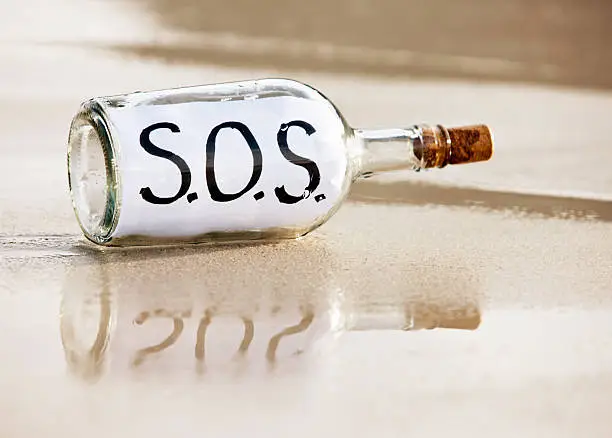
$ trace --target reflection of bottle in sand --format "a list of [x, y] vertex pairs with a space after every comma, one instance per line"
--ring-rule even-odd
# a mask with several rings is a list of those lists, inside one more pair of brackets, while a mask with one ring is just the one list
[[[289, 243], [281, 249], [274, 246], [251, 246], [224, 248], [129, 251], [93, 252], [87, 263], [70, 267], [66, 273], [61, 314], [61, 330], [67, 361], [72, 372], [88, 379], [96, 379], [106, 372], [110, 376], [165, 374], [169, 375], [199, 372], [247, 375], [268, 370], [281, 372], [288, 368], [308, 366], [310, 352], [325, 348], [326, 340], [333, 338], [335, 325], [334, 300], [335, 291], [329, 282], [332, 259], [324, 246], [313, 241]], [[294, 275], [305, 279], [288, 287], [286, 280], [288, 266]], [[230, 265], [243, 267], [247, 272], [236, 272]], [[237, 255], [250, 263], [246, 266], [236, 260]]]
[[78, 265], [66, 267], [60, 317], [60, 331], [67, 364], [70, 372], [86, 380], [95, 380], [107, 369], [107, 355], [116, 316], [115, 304], [111, 296], [103, 267], [92, 265]]
[[[343, 332], [354, 330], [441, 328], [476, 329], [480, 320], [476, 296], [479, 288], [466, 269], [451, 272], [439, 259], [436, 269], [413, 268], [386, 272], [396, 287], [382, 291], [372, 287], [363, 288], [353, 283], [361, 265], [349, 265], [339, 269], [335, 253], [323, 243], [313, 240], [276, 245], [194, 248], [94, 251], [84, 262], [68, 267], [64, 284], [60, 324], [63, 343], [69, 368], [75, 374], [92, 381], [106, 373], [113, 377], [162, 375], [169, 377], [196, 373], [246, 376], [270, 371], [281, 372], [316, 366]], [[437, 271], [437, 282], [426, 281]], [[290, 273], [295, 279], [287, 283]], [[448, 277], [438, 274], [450, 271]]]
[[321, 225], [340, 207], [355, 179], [375, 173], [400, 169], [418, 170], [488, 160], [492, 154], [492, 136], [485, 125], [446, 129], [441, 126], [417, 125], [404, 129], [356, 130], [350, 127], [332, 103], [312, 87], [290, 80], [266, 79], [97, 98], [86, 102], [74, 119], [70, 131], [68, 157], [70, 189], [77, 218], [86, 237], [95, 243], [109, 245], [293, 238], [301, 236]]
[[350, 314], [346, 321], [346, 329], [353, 331], [392, 330], [403, 330], [407, 331], [416, 330], [446, 329], [469, 330], [474, 330], [479, 327], [481, 320], [481, 315], [479, 307], [476, 303], [450, 302], [442, 304], [431, 302], [408, 301], [402, 306], [369, 306], [361, 311]]
[[[398, 266], [394, 269], [370, 270], [357, 281], [354, 276], [348, 276], [344, 288], [352, 292], [345, 294], [342, 310], [344, 329], [348, 331], [399, 330], [411, 331], [416, 330], [439, 329], [474, 330], [480, 326], [481, 318], [481, 287], [479, 279], [461, 257], [439, 253], [433, 249], [431, 255], [421, 252], [414, 255], [414, 259], [405, 257], [409, 267]], [[384, 292], [379, 290], [382, 283], [386, 285]]]

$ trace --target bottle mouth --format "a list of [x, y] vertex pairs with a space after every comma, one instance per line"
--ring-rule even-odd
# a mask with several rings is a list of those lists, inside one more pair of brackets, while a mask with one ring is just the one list
[[71, 126], [68, 144], [68, 168], [69, 186], [74, 210], [81, 229], [89, 240], [99, 244], [105, 243], [109, 241], [116, 222], [116, 197], [117, 186], [114, 157], [107, 125], [101, 115], [86, 105], [74, 119]]

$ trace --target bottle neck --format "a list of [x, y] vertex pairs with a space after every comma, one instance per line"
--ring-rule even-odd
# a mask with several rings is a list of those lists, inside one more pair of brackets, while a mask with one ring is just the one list
[[381, 172], [404, 169], [417, 170], [430, 168], [441, 168], [447, 165], [463, 164], [489, 160], [493, 153], [493, 138], [489, 129], [486, 125], [477, 125], [458, 127], [448, 129], [440, 125], [434, 126], [421, 124], [405, 129], [371, 130], [354, 130], [355, 146], [352, 150], [354, 173], [355, 178]]
[[358, 151], [356, 155], [356, 177], [367, 176], [378, 173], [405, 169], [417, 171], [423, 169], [436, 167], [440, 168], [449, 164], [451, 153], [451, 139], [447, 130], [441, 126], [416, 125], [405, 129], [355, 130], [354, 134]]

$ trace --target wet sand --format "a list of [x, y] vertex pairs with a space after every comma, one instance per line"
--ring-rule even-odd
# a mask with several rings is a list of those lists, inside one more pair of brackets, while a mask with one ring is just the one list
[[[188, 21], [207, 23], [206, 31], [223, 31], [231, 19], [210, 23], [201, 13], [163, 7], [163, 3], [131, 4], [129, 18], [140, 31], [117, 25], [112, 43], [91, 37], [99, 52], [78, 40], [89, 29], [102, 29], [123, 5], [59, 2], [55, 14], [91, 19], [88, 25], [75, 21], [76, 32], [44, 20], [35, 29], [15, 28], [0, 46], [0, 110], [3, 142], [0, 146], [0, 313], [0, 345], [4, 354], [0, 375], [0, 437], [197, 436], [381, 436], [459, 436], [608, 437], [611, 424], [607, 408], [612, 400], [612, 249], [610, 151], [607, 130], [612, 98], [608, 92], [448, 80], [360, 75], [290, 70], [282, 64], [242, 64], [240, 68], [204, 64], [204, 57], [176, 58], [169, 64], [110, 47], [142, 46], [163, 31], [138, 20], [161, 7], [164, 26], [201, 31]], [[365, 180], [354, 186], [350, 199], [328, 223], [300, 241], [271, 244], [100, 250], [83, 241], [69, 204], [65, 171], [65, 142], [70, 119], [81, 101], [89, 96], [272, 75], [291, 76], [317, 86], [337, 103], [354, 126], [392, 126], [425, 120], [451, 125], [474, 122], [490, 123], [496, 135], [496, 154], [492, 162], [414, 175], [403, 173]], [[257, 36], [288, 37], [302, 34], [291, 26], [279, 28], [261, 19]], [[606, 8], [593, 2], [576, 9], [576, 26], [605, 14]], [[362, 44], [356, 29], [324, 36], [334, 44]], [[24, 37], [35, 32], [47, 39], [79, 44], [40, 44]], [[382, 6], [379, 13], [363, 2], [366, 12], [399, 20]], [[569, 51], [598, 36], [587, 30]], [[386, 37], [381, 35], [380, 47], [394, 47]], [[600, 86], [596, 74], [591, 71], [590, 85]], [[53, 14], [41, 1], [39, 13]]]
[[435, 205], [482, 209], [486, 211], [497, 211], [542, 218], [552, 218], [580, 220], [594, 220], [608, 222], [612, 222], [612, 203], [606, 200], [588, 199], [573, 197], [551, 196], [540, 194], [517, 193], [469, 188], [431, 185], [406, 181], [383, 183], [372, 181], [361, 181], [353, 187], [349, 200], [371, 204], [388, 204], [426, 206]]
[[183, 61], [271, 67], [381, 75], [468, 78], [483, 80], [530, 82], [603, 88], [612, 86], [609, 73], [612, 69], [612, 32], [608, 25], [612, 12], [612, 6], [604, 0], [590, 0], [577, 3], [572, 0], [536, 0], [491, 1], [473, 0], [458, 2], [438, 0], [424, 2], [412, 1], [340, 0], [328, 1], [268, 0], [256, 3], [246, 0], [228, 3], [218, 0], [141, 0], [152, 12], [158, 23], [167, 28], [193, 33], [193, 44], [144, 44], [120, 46], [123, 50], [172, 62]]

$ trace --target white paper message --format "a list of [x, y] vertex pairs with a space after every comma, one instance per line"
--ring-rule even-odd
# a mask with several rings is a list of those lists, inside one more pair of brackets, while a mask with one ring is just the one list
[[278, 227], [306, 227], [328, 212], [342, 197], [347, 165], [343, 124], [328, 102], [288, 96], [278, 96], [251, 100], [209, 101], [111, 108], [107, 110], [118, 144], [118, 163], [120, 182], [120, 215], [113, 237], [138, 234], [158, 237], [174, 236], [181, 237], [219, 231], [261, 230]]

